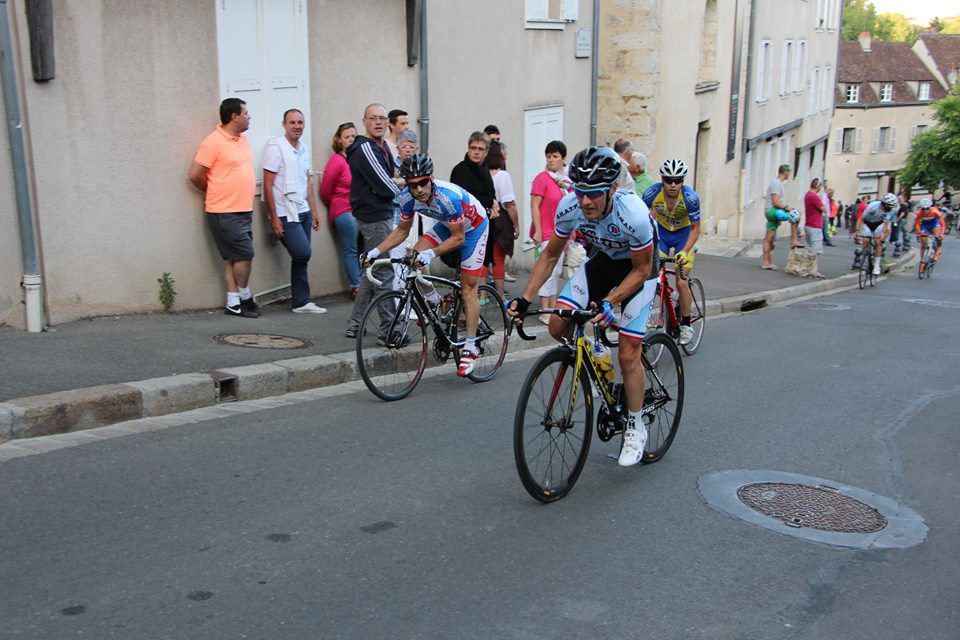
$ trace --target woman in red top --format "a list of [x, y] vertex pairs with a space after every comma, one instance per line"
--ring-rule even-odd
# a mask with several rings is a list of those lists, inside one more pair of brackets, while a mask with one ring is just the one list
[[357, 135], [357, 129], [353, 123], [349, 122], [340, 125], [333, 137], [332, 146], [335, 153], [330, 158], [324, 170], [320, 190], [320, 198], [328, 208], [329, 218], [340, 239], [343, 265], [348, 277], [351, 297], [356, 298], [361, 281], [358, 246], [358, 228], [357, 223], [351, 211], [350, 198], [351, 174], [346, 158], [345, 150], [352, 144]]
[[[538, 254], [547, 244], [553, 234], [556, 210], [560, 201], [571, 188], [572, 183], [566, 173], [565, 165], [566, 147], [562, 141], [551, 141], [545, 146], [546, 168], [534, 178], [531, 188], [531, 219], [530, 236], [538, 248]], [[541, 308], [551, 308], [555, 306], [563, 260], [558, 260], [553, 271], [538, 292]], [[541, 319], [546, 325], [550, 316], [542, 314]]]

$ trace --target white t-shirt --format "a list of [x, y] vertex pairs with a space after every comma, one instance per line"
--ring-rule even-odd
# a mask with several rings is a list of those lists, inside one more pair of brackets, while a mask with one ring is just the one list
[[632, 176], [629, 171], [629, 164], [620, 157], [621, 168], [621, 172], [616, 185], [620, 189], [628, 190], [636, 194], [636, 187]]
[[498, 170], [492, 177], [495, 189], [495, 194], [496, 200], [502, 204], [516, 201], [515, 193], [511, 178], [508, 172], [504, 170]]
[[784, 192], [783, 183], [778, 178], [774, 178], [769, 184], [765, 193], [765, 197], [767, 200], [767, 209], [774, 207], [773, 200], [773, 194], [778, 195], [782, 205], [783, 203]]
[[[273, 187], [273, 193], [277, 217], [286, 217], [284, 186], [287, 179], [285, 173], [288, 168], [284, 166], [282, 154], [278, 146], [267, 143], [263, 156], [262, 162], [263, 168], [277, 174]], [[282, 143], [291, 149], [297, 160], [297, 191], [294, 199], [298, 202], [297, 213], [304, 213], [310, 211], [310, 206], [307, 200], [308, 174], [311, 168], [311, 156], [308, 148], [301, 140], [297, 148], [292, 147], [286, 137], [281, 137]]]

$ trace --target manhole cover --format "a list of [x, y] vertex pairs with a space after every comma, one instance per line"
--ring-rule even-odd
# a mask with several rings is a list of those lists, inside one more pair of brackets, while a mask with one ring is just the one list
[[306, 339], [273, 334], [263, 334], [249, 333], [247, 334], [231, 334], [214, 336], [213, 340], [218, 343], [235, 346], [262, 349], [300, 349], [312, 346], [312, 342]]
[[874, 533], [884, 528], [887, 523], [886, 518], [875, 509], [857, 500], [825, 488], [788, 483], [755, 483], [740, 487], [737, 493], [742, 502], [759, 513], [779, 520], [788, 526], [813, 528], [824, 531], [851, 533]]
[[791, 305], [791, 307], [797, 308], [835, 311], [848, 310], [852, 307], [842, 304], [818, 302], [803, 302]]
[[922, 299], [904, 299], [903, 301], [910, 303], [931, 306], [954, 309], [960, 309], [960, 303], [940, 300]]

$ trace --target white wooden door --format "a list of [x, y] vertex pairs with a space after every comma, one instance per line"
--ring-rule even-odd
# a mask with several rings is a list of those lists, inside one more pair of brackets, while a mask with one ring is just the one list
[[266, 137], [273, 135], [282, 135], [282, 115], [287, 109], [296, 108], [303, 112], [307, 128], [305, 139], [309, 139], [310, 107], [306, 4], [301, 0], [216, 0], [220, 90], [221, 98], [236, 97], [246, 101], [251, 117], [250, 129], [245, 133], [249, 138], [259, 182], [261, 158]]
[[[548, 142], [555, 140], [563, 140], [563, 106], [554, 106], [526, 110], [524, 122], [524, 157], [522, 182], [513, 174], [515, 184], [522, 184], [523, 188], [522, 193], [516, 194], [520, 211], [520, 221], [521, 241], [527, 239], [531, 220], [529, 216], [530, 189], [534, 178], [545, 169], [545, 157], [544, 150]], [[567, 161], [571, 160], [569, 148]]]

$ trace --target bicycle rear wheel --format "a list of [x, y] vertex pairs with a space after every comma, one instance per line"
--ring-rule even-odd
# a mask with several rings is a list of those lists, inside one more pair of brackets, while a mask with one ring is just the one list
[[541, 502], [551, 502], [561, 498], [573, 488], [585, 464], [593, 429], [593, 402], [590, 390], [590, 380], [585, 368], [581, 368], [578, 380], [574, 380], [576, 356], [569, 348], [561, 347], [549, 351], [537, 360], [526, 379], [517, 404], [514, 427], [514, 452], [517, 471], [525, 490], [535, 499]]
[[[507, 351], [509, 326], [503, 301], [494, 287], [487, 284], [483, 284], [478, 287], [478, 298], [486, 297], [486, 303], [480, 306], [480, 311], [476, 344], [478, 351], [478, 356], [475, 362], [473, 371], [466, 377], [475, 382], [484, 382], [493, 378], [499, 370]], [[457, 308], [457, 317], [459, 317], [463, 307], [462, 299], [458, 299]]]
[[689, 283], [692, 296], [691, 313], [691, 327], [693, 334], [691, 341], [687, 344], [682, 346], [683, 351], [688, 355], [693, 355], [698, 349], [700, 345], [705, 327], [706, 317], [706, 307], [704, 290], [701, 281], [696, 278], [692, 278]]
[[415, 305], [408, 291], [389, 291], [377, 296], [365, 310], [357, 335], [356, 352], [357, 365], [362, 378], [368, 389], [378, 397], [387, 401], [399, 400], [407, 396], [415, 387], [422, 376], [426, 364], [427, 342], [425, 327], [409, 312]]
[[[684, 397], [684, 374], [679, 349], [673, 340], [662, 334], [655, 334], [644, 340], [646, 391], [644, 408], [653, 407], [652, 412], [646, 416], [648, 435], [647, 446], [640, 462], [647, 464], [659, 461], [666, 453], [674, 439], [681, 420]], [[660, 355], [655, 363], [650, 363], [645, 354], [656, 349]]]

